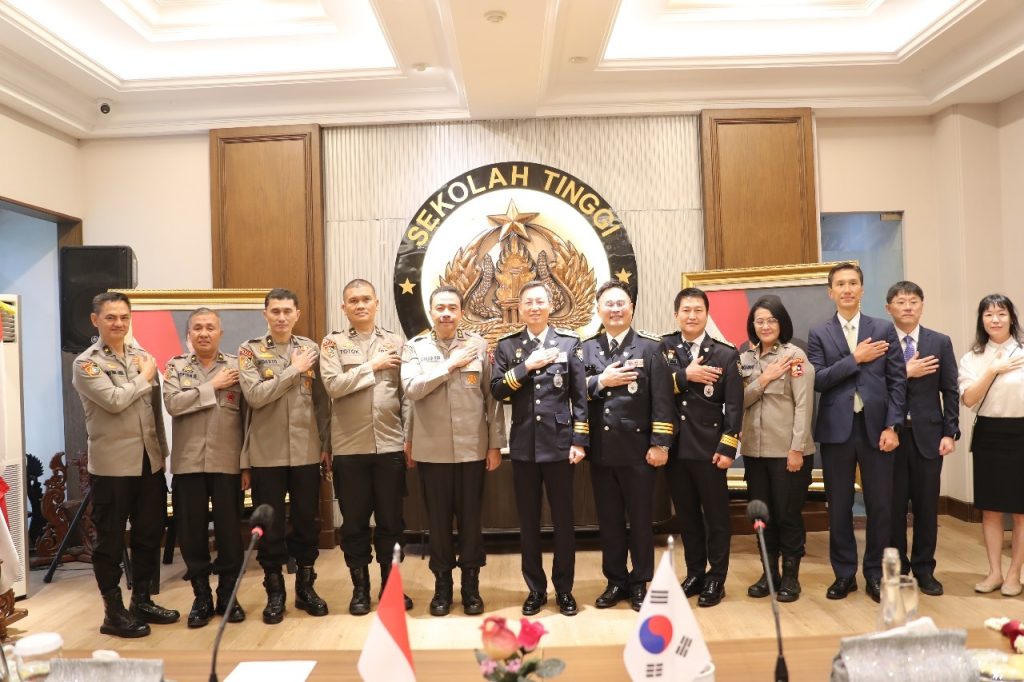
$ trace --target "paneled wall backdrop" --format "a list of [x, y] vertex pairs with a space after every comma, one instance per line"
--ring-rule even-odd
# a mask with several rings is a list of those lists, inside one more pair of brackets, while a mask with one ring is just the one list
[[500, 161], [530, 161], [560, 168], [589, 184], [611, 204], [627, 229], [635, 251], [639, 273], [639, 298], [635, 325], [657, 333], [675, 328], [670, 309], [683, 271], [702, 269], [704, 261], [698, 122], [698, 116], [562, 119], [442, 123], [369, 127], [326, 128], [322, 130], [324, 171], [326, 275], [329, 330], [346, 327], [340, 307], [342, 285], [356, 276], [375, 282], [382, 302], [378, 320], [382, 326], [401, 333], [392, 292], [393, 268], [398, 244], [414, 212], [426, 198], [453, 177], [478, 166]]

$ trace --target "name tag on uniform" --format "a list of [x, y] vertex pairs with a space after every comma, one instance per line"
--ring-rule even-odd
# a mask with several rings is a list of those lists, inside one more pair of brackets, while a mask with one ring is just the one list
[[624, 368], [644, 368], [644, 362], [643, 358], [634, 358], [625, 361]]
[[433, 354], [431, 355], [426, 355], [421, 358], [421, 362], [443, 362], [444, 358], [439, 354]]
[[567, 361], [567, 353], [565, 352], [560, 352], [556, 358], [556, 362], [561, 363], [566, 363]]

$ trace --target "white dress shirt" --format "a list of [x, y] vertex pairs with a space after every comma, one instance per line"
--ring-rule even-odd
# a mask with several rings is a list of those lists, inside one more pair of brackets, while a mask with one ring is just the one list
[[[1017, 418], [1024, 417], [1024, 368], [1019, 368], [1013, 371], [998, 375], [991, 384], [987, 395], [972, 408], [979, 416], [999, 418]], [[989, 341], [981, 353], [969, 351], [961, 358], [959, 369], [959, 389], [961, 397], [970, 386], [977, 381], [994, 360], [996, 353], [1002, 351], [1004, 360], [1008, 357], [1017, 357], [1024, 353], [1024, 348], [1012, 338], [1000, 345]]]

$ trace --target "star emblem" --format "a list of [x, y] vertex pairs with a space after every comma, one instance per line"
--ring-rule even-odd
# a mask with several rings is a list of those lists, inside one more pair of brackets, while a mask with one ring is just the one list
[[407, 276], [405, 281], [398, 284], [402, 290], [402, 294], [412, 294], [416, 283], [411, 282]]
[[629, 284], [629, 281], [633, 273], [629, 272], [625, 268], [621, 268], [619, 272], [615, 273], [616, 278], [621, 282], [625, 284]]
[[520, 213], [515, 205], [514, 201], [510, 201], [506, 214], [494, 215], [489, 215], [488, 220], [495, 226], [500, 226], [501, 230], [498, 241], [504, 240], [509, 233], [515, 234], [525, 241], [529, 241], [530, 237], [527, 233], [526, 228], [539, 214], [538, 212], [524, 213]]

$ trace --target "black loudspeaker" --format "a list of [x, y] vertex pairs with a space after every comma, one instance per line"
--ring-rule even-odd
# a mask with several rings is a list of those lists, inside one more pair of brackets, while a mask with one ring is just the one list
[[93, 343], [96, 336], [96, 330], [90, 319], [92, 300], [94, 296], [109, 289], [131, 289], [137, 285], [137, 262], [132, 249], [127, 246], [74, 246], [61, 248], [59, 260], [61, 341], [62, 350], [79, 354]]

